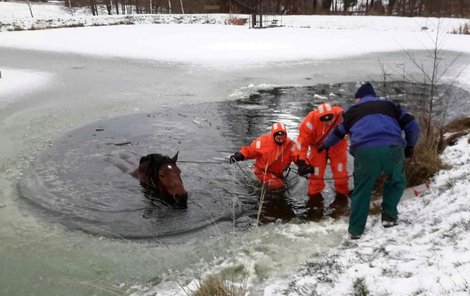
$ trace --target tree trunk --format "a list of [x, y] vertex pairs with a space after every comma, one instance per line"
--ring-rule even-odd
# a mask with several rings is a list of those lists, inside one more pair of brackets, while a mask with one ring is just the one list
[[108, 0], [108, 4], [107, 2], [106, 6], [107, 9], [108, 15], [112, 15], [112, 0]]
[[396, 0], [389, 0], [388, 8], [387, 11], [387, 15], [391, 16], [393, 13], [394, 7], [396, 3]]
[[91, 0], [90, 3], [92, 14], [94, 16], [96, 16], [95, 5], [94, 0]]
[[118, 1], [120, 0], [115, 0], [115, 4], [116, 14], [119, 15], [119, 2]]
[[28, 2], [26, 3], [28, 6], [30, 13], [31, 17], [34, 18], [34, 17], [32, 9], [32, 5], [30, 1], [26, 1]]
[[171, 14], [172, 13], [171, 6], [171, 0], [168, 0], [168, 13]]
[[332, 13], [331, 12], [331, 8], [332, 2], [334, 0], [322, 0], [321, 5], [321, 6], [323, 13], [328, 14]]
[[68, 6], [72, 16], [74, 16], [73, 10], [71, 4], [71, 0], [67, 0], [68, 2]]
[[180, 0], [181, 11], [183, 15], [184, 13], [185, 15], [183, 4], [183, 0]]

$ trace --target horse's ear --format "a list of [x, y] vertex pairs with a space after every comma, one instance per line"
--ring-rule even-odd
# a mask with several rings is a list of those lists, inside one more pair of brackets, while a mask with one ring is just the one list
[[178, 158], [178, 155], [179, 151], [177, 151], [177, 153], [173, 156], [171, 160], [172, 160], [173, 163], [176, 163]]

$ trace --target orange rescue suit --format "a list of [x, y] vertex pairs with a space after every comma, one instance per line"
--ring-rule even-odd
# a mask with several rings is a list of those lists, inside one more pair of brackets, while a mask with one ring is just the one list
[[[316, 109], [310, 112], [304, 119], [300, 125], [299, 130], [299, 135], [297, 141], [299, 145], [299, 159], [301, 159], [314, 168], [314, 172], [309, 176], [308, 195], [313, 196], [321, 193], [325, 186], [324, 180], [324, 176], [328, 158], [330, 159], [330, 167], [332, 171], [334, 182], [336, 192], [348, 196], [349, 192], [347, 161], [347, 140], [343, 139], [336, 145], [328, 149], [318, 153], [317, 149], [322, 145], [327, 136], [342, 120], [342, 115], [343, 109], [338, 106], [332, 106], [328, 103], [323, 103]], [[328, 122], [319, 119], [326, 115], [332, 116], [332, 120]], [[307, 154], [310, 147], [310, 155]]]
[[287, 133], [283, 123], [273, 123], [270, 134], [263, 134], [252, 142], [251, 145], [242, 147], [240, 151], [246, 159], [256, 159], [253, 170], [253, 172], [261, 182], [266, 184], [271, 190], [278, 190], [284, 188], [283, 173], [290, 165], [292, 161], [296, 162], [298, 157], [298, 152], [296, 143], [291, 139], [287, 137], [284, 143], [280, 144], [276, 143], [274, 139], [274, 134], [279, 131]]

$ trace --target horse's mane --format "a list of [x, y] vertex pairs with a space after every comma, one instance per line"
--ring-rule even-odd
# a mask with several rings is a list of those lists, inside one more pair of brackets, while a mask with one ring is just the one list
[[140, 165], [142, 165], [146, 164], [147, 168], [146, 169], [146, 173], [154, 188], [154, 189], [158, 190], [160, 189], [155, 186], [158, 186], [158, 181], [155, 176], [157, 176], [161, 166], [165, 164], [171, 163], [174, 164], [174, 161], [168, 156], [164, 156], [160, 154], [150, 154], [146, 156], [145, 156], [140, 159]]

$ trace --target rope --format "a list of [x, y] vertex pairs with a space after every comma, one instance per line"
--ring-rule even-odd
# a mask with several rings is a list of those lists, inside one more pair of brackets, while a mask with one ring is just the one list
[[[352, 175], [347, 175], [349, 176], [341, 177], [336, 177], [338, 178], [331, 177], [327, 177], [319, 178], [321, 177], [316, 178], [312, 178], [312, 179], [321, 180], [319, 179], [328, 180], [332, 180], [341, 179], [350, 178], [354, 176]], [[299, 175], [297, 176], [302, 177], [298, 174], [298, 170], [294, 169], [292, 170], [294, 174]], [[309, 177], [311, 175], [306, 176], [308, 175], [304, 176], [303, 177], [304, 178], [309, 179]]]
[[186, 163], [203, 164], [218, 164], [225, 163], [225, 161], [199, 161], [183, 160], [178, 160], [178, 163]]
[[[238, 162], [234, 162], [240, 170], [245, 176], [248, 180], [251, 180], [251, 175], [250, 175], [242, 168]], [[258, 186], [254, 186], [250, 184], [244, 184], [254, 189], [258, 189]]]
[[248, 175], [245, 171], [236, 160], [235, 162], [234, 162], [237, 166], [242, 172], [246, 177], [250, 179], [251, 178], [250, 175]]
[[[257, 227], [259, 224], [259, 222], [262, 209], [264, 201], [264, 197], [266, 192], [266, 182], [263, 182], [263, 183], [261, 191], [259, 207], [257, 217]], [[267, 162], [264, 172], [264, 176], [266, 176], [268, 166], [269, 166]], [[264, 179], [263, 181], [265, 181]]]

